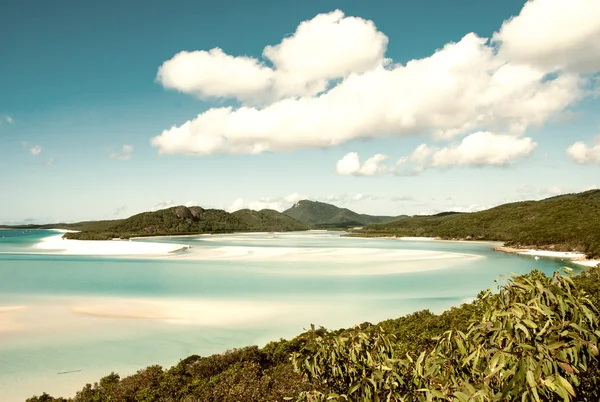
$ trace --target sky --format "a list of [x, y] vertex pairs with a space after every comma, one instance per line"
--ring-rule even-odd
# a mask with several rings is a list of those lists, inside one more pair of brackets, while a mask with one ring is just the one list
[[124, 218], [137, 213], [181, 204], [233, 210], [243, 208], [284, 210], [302, 198], [327, 202], [359, 212], [382, 215], [427, 214], [450, 210], [470, 212], [509, 202], [588, 190], [600, 186], [600, 0], [483, 1], [479, 0], [363, 1], [347, 0], [259, 1], [107, 1], [102, 2], [7, 0], [0, 15], [0, 223], [13, 224]]

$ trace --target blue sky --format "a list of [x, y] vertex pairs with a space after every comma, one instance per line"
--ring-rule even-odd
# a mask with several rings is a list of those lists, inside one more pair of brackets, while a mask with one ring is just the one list
[[300, 198], [317, 199], [369, 214], [413, 214], [455, 210], [469, 211], [523, 199], [538, 199], [566, 192], [582, 191], [600, 184], [600, 90], [600, 10], [597, 2], [546, 0], [489, 2], [485, 1], [265, 1], [245, 2], [165, 1], [87, 2], [62, 0], [57, 2], [8, 1], [0, 15], [0, 188], [0, 223], [67, 221], [119, 218], [168, 205], [191, 204], [230, 210], [243, 207], [284, 209]]

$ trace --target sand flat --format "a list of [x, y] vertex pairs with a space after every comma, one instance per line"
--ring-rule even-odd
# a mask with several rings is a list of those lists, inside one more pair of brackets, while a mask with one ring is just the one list
[[33, 249], [37, 251], [43, 251], [71, 255], [121, 255], [125, 256], [130, 255], [165, 255], [180, 250], [190, 247], [184, 244], [133, 241], [127, 240], [83, 240], [63, 239], [61, 234], [50, 236], [33, 245]]
[[28, 308], [27, 306], [0, 306], [0, 335], [4, 334], [17, 332], [21, 327], [21, 325], [18, 319], [18, 313]]

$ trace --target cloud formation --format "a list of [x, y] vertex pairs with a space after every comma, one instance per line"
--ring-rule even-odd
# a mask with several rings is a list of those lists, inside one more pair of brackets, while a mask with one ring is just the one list
[[298, 193], [292, 193], [285, 196], [269, 197], [264, 197], [257, 200], [246, 200], [243, 198], [239, 198], [234, 201], [225, 209], [230, 212], [242, 209], [249, 209], [258, 211], [264, 209], [272, 209], [281, 212], [289, 208], [297, 202], [304, 199], [328, 203], [332, 203], [338, 206], [362, 203], [366, 201], [377, 201], [379, 197], [369, 194], [361, 193], [357, 193], [353, 195], [345, 194], [332, 194], [325, 196], [311, 196]]
[[7, 115], [6, 117], [5, 115], [5, 121], [9, 124], [13, 124], [14, 120], [12, 117]]
[[108, 157], [111, 159], [119, 160], [121, 161], [125, 161], [130, 159], [134, 149], [132, 145], [124, 144], [121, 148], [120, 150], [116, 151], [108, 150]]
[[307, 197], [298, 193], [293, 193], [285, 196], [273, 197], [264, 197], [257, 200], [253, 200], [247, 201], [242, 198], [235, 199], [227, 209], [228, 211], [233, 212], [242, 209], [249, 209], [257, 211], [265, 209], [272, 209], [281, 212], [287, 209], [297, 202], [303, 199], [307, 199]]
[[[566, 7], [562, 0], [530, 0], [519, 15], [505, 22], [491, 41], [470, 32], [456, 43], [449, 43], [428, 57], [410, 61], [404, 65], [394, 64], [385, 57], [388, 39], [371, 21], [356, 17], [347, 17], [339, 10], [302, 22], [293, 34], [276, 45], [265, 47], [262, 60], [250, 57], [227, 55], [220, 49], [179, 53], [159, 67], [157, 79], [165, 87], [207, 98], [235, 99], [243, 104], [239, 107], [211, 108], [189, 121], [165, 130], [150, 142], [162, 154], [210, 155], [215, 154], [253, 154], [311, 148], [327, 148], [355, 139], [428, 135], [449, 139], [479, 131], [518, 136], [531, 126], [539, 126], [586, 95], [591, 82], [583, 73], [600, 71], [600, 51], [596, 51], [600, 35], [598, 2], [593, 0], [571, 0]], [[533, 53], [522, 39], [530, 34], [536, 39]]]
[[36, 156], [40, 155], [42, 152], [42, 147], [38, 145], [33, 145], [35, 146], [31, 146], [28, 150], [31, 155]]
[[499, 56], [511, 62], [532, 65], [549, 72], [562, 71], [577, 73], [592, 73], [600, 70], [600, 3], [596, 0], [530, 0], [525, 4], [518, 17], [505, 21], [499, 31], [494, 34], [492, 39], [500, 46]]
[[576, 142], [566, 150], [567, 155], [574, 161], [579, 164], [600, 164], [600, 135], [595, 140], [593, 145], [589, 146], [583, 142]]
[[508, 135], [500, 135], [487, 132], [477, 132], [462, 139], [460, 143], [440, 148], [433, 147], [423, 144], [416, 148], [410, 157], [401, 159], [399, 162], [407, 160], [413, 162], [419, 167], [427, 167], [446, 168], [454, 166], [473, 166], [477, 167], [488, 166], [506, 166], [521, 158], [528, 157], [538, 145], [529, 137], [521, 138]]
[[373, 176], [393, 172], [394, 168], [381, 164], [389, 158], [387, 155], [377, 154], [368, 159], [361, 165], [359, 155], [355, 152], [350, 152], [337, 162], [336, 167], [336, 173], [343, 175], [368, 176]]
[[369, 71], [383, 64], [388, 41], [387, 37], [377, 30], [373, 22], [359, 18], [345, 17], [342, 11], [338, 10], [327, 14], [320, 14], [311, 20], [301, 23], [293, 35], [285, 38], [277, 45], [264, 47], [263, 59], [271, 63], [272, 67], [267, 66], [263, 61], [248, 56], [232, 56], [225, 53], [219, 48], [189, 52], [183, 51], [163, 63], [158, 70], [157, 79], [165, 88], [177, 90], [181, 92], [194, 94], [202, 98], [229, 98], [252, 104], [259, 104], [292, 96], [308, 96], [315, 95], [327, 89], [330, 80], [345, 77], [352, 73], [359, 73]]

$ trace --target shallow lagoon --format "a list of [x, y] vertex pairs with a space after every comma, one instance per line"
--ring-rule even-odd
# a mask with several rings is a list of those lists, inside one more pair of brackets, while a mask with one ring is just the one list
[[330, 328], [346, 327], [366, 321], [375, 322], [423, 309], [439, 312], [472, 299], [480, 290], [493, 286], [496, 278], [512, 273], [525, 273], [537, 268], [549, 274], [570, 262], [492, 252], [493, 244], [404, 240], [346, 238], [335, 232], [316, 232], [277, 234], [245, 234], [143, 239], [133, 241], [186, 244], [191, 249], [164, 255], [125, 257], [70, 255], [48, 250], [44, 255], [34, 246], [43, 239], [57, 235], [51, 231], [0, 231], [0, 401], [21, 400], [44, 391], [57, 395], [70, 396], [85, 384], [111, 372], [130, 374], [150, 364], [172, 365], [191, 354], [206, 355], [252, 344], [262, 345], [271, 340], [293, 337], [312, 323]]

